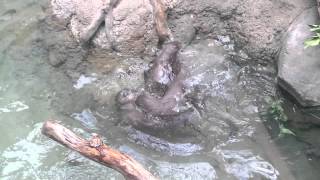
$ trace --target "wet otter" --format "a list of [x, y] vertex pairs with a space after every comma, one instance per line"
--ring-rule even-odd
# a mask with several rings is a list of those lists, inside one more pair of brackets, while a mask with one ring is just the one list
[[[123, 90], [119, 92], [116, 98], [117, 103], [118, 103], [121, 114], [121, 117], [125, 122], [130, 121], [128, 122], [134, 126], [138, 126], [142, 122], [144, 122], [145, 118], [145, 114], [138, 108], [135, 102], [138, 96], [139, 95], [137, 91], [129, 89], [123, 89]], [[147, 122], [143, 123], [141, 124], [146, 124]]]
[[150, 63], [151, 66], [149, 70], [145, 72], [144, 76], [145, 80], [145, 89], [149, 92], [153, 93], [157, 93], [161, 96], [163, 96], [164, 92], [167, 88], [168, 85], [174, 80], [176, 75], [181, 71], [181, 64], [179, 60], [178, 59], [178, 52], [180, 49], [180, 44], [177, 42], [172, 42], [164, 45], [162, 50], [158, 56]]
[[140, 92], [133, 90], [125, 89], [120, 92], [117, 97], [117, 101], [120, 107], [120, 111], [123, 119], [130, 122], [134, 127], [147, 127], [152, 129], [157, 128], [165, 128], [175, 126], [179, 124], [185, 124], [190, 119], [189, 117], [193, 110], [184, 97], [183, 83], [186, 74], [184, 70], [182, 70], [180, 61], [177, 57], [180, 46], [178, 42], [172, 42], [164, 45], [163, 49], [157, 58], [153, 61], [150, 69], [145, 72], [145, 85], [146, 91]]
[[[137, 99], [139, 96], [139, 92], [131, 89], [124, 89], [118, 93], [116, 99], [118, 103], [122, 120], [127, 123], [139, 129], [143, 128], [151, 130], [158, 129], [168, 128], [172, 128], [176, 127], [180, 125], [184, 125], [189, 119], [191, 111], [186, 111], [182, 113], [173, 114], [171, 115], [167, 114], [155, 115], [146, 111], [137, 105]], [[152, 103], [154, 102], [149, 102]]]
[[138, 106], [142, 107], [143, 110], [148, 113], [159, 116], [164, 116], [177, 115], [184, 111], [186, 111], [182, 109], [186, 109], [187, 105], [186, 100], [184, 97], [183, 86], [183, 79], [184, 75], [181, 73], [179, 73], [175, 80], [170, 84], [163, 97], [158, 97], [147, 92], [143, 92], [139, 97], [138, 95], [136, 102]]

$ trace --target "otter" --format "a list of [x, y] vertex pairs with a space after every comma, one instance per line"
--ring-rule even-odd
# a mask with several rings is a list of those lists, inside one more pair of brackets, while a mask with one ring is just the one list
[[138, 92], [134, 90], [130, 89], [122, 89], [118, 94], [116, 98], [117, 103], [118, 103], [121, 115], [122, 120], [126, 121], [124, 122], [129, 122], [134, 126], [138, 126], [145, 118], [145, 114], [140, 110], [139, 109], [135, 103], [136, 100], [138, 96]]
[[144, 111], [137, 105], [136, 101], [139, 96], [139, 92], [135, 90], [129, 89], [122, 89], [118, 94], [116, 98], [119, 108], [122, 121], [133, 126], [138, 129], [145, 129], [154, 130], [166, 128], [172, 128], [176, 127], [180, 125], [185, 125], [189, 118], [188, 112], [182, 113], [175, 115], [162, 115], [158, 116]]
[[186, 103], [186, 99], [184, 98], [183, 83], [184, 77], [183, 73], [179, 73], [178, 75], [171, 84], [170, 84], [163, 97], [158, 97], [147, 92], [143, 92], [140, 96], [137, 97], [136, 104], [142, 108], [145, 112], [150, 113], [154, 115], [161, 116], [165, 116], [176, 115], [180, 114], [182, 109], [181, 105]]
[[[189, 115], [194, 111], [191, 107], [184, 96], [184, 91], [183, 89], [186, 73], [183, 69], [178, 57], [178, 53], [180, 49], [180, 44], [177, 42], [172, 42], [165, 44], [159, 55], [152, 61], [150, 69], [145, 72], [145, 91], [140, 91], [129, 89], [124, 89], [118, 93], [117, 98], [122, 119], [136, 127], [147, 127], [153, 129], [166, 128], [186, 123], [189, 119]], [[159, 90], [164, 92], [159, 93]]]
[[172, 43], [167, 43], [163, 45], [163, 48], [160, 53], [150, 64], [151, 66], [149, 70], [144, 72], [145, 84], [145, 89], [149, 92], [151, 92], [163, 96], [164, 92], [166, 91], [168, 87], [167, 86], [174, 80], [176, 75], [180, 72], [181, 68], [181, 64], [179, 60], [178, 59], [178, 53], [181, 47], [180, 43], [176, 42], [170, 42]]

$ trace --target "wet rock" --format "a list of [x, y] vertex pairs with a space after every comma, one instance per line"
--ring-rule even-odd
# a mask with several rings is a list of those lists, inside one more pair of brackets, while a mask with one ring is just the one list
[[54, 16], [49, 15], [39, 22], [40, 30], [41, 35], [38, 35], [42, 38], [38, 41], [41, 41], [43, 47], [47, 52], [48, 63], [55, 67], [60, 67], [65, 70], [70, 72], [75, 73], [75, 71], [87, 56], [88, 51], [87, 48], [81, 47], [72, 37], [68, 31], [66, 27], [68, 22], [62, 21], [57, 20]]
[[273, 0], [268, 1], [260, 0], [245, 0], [231, 1], [219, 0], [215, 1], [201, 0], [197, 1], [189, 0], [185, 0], [180, 2], [173, 9], [169, 10], [168, 18], [168, 22], [172, 31], [177, 38], [187, 30], [191, 26], [196, 29], [197, 38], [203, 39], [209, 37], [215, 37], [218, 35], [230, 35], [236, 42], [236, 46], [242, 48], [256, 61], [262, 64], [273, 62], [273, 59], [281, 44], [281, 38], [283, 34], [287, 29], [296, 16], [300, 14], [302, 10], [314, 4], [314, 1], [296, 0], [285, 0], [281, 1]]
[[156, 47], [158, 42], [158, 38], [157, 34], [153, 25], [154, 23], [153, 18], [152, 7], [149, 1], [141, 0], [136, 1], [123, 1], [114, 9], [113, 20], [113, 26], [111, 32], [111, 36], [113, 36], [114, 40], [113, 44], [116, 49], [121, 52], [131, 52], [135, 53], [152, 52], [152, 48]]
[[[153, 48], [158, 44], [158, 36], [154, 26], [153, 9], [152, 5], [149, 0], [137, 0], [133, 1], [125, 0], [119, 1], [115, 7], [110, 6], [111, 2], [108, 0], [89, 1], [85, 0], [72, 0], [74, 1], [66, 0], [52, 0], [51, 3], [54, 15], [55, 15], [60, 19], [70, 22], [70, 30], [77, 41], [82, 41], [80, 36], [97, 17], [97, 13], [103, 9], [101, 8], [106, 8], [106, 11], [112, 11], [111, 13], [106, 12], [104, 19], [105, 23], [99, 27], [92, 40], [93, 44], [101, 48], [115, 50], [126, 54], [137, 53], [153, 53]], [[171, 6], [176, 2], [174, 1], [166, 1], [164, 5]]]
[[[194, 15], [182, 15], [182, 16], [176, 19], [173, 19], [171, 20], [170, 29], [174, 29], [174, 31], [172, 32], [174, 36], [177, 41], [181, 42], [181, 44], [185, 46], [190, 44], [194, 39], [196, 35], [197, 31], [193, 24], [193, 20], [192, 23], [184, 23], [194, 19], [193, 16]], [[181, 26], [179, 25], [183, 24], [183, 26]]]
[[[179, 41], [186, 45], [190, 44], [194, 39], [203, 39], [215, 37], [218, 35], [228, 35], [236, 42], [235, 47], [243, 49], [250, 57], [249, 61], [256, 61], [261, 64], [270, 64], [273, 60], [279, 49], [281, 44], [281, 37], [295, 17], [304, 9], [314, 4], [314, 1], [295, 0], [293, 1], [287, 0], [281, 1], [273, 0], [266, 2], [262, 0], [256, 1], [257, 0], [233, 1], [232, 3], [228, 1], [212, 1], [202, 0], [198, 1], [186, 0], [165, 0], [164, 3], [168, 10], [168, 23], [173, 35], [174, 39]], [[106, 15], [104, 21], [108, 23], [102, 23], [91, 40], [95, 46], [106, 49], [119, 51], [124, 54], [154, 54], [159, 39], [155, 30], [153, 16], [153, 9], [151, 3], [146, 0], [131, 1], [127, 0], [122, 0], [113, 10], [111, 15]], [[65, 21], [72, 35], [76, 40], [80, 41], [80, 33], [87, 29], [91, 22], [97, 18], [97, 13], [104, 7], [110, 10], [109, 4], [109, 0], [88, 1], [52, 0], [51, 3], [53, 14], [60, 20]]]
[[314, 6], [313, 8], [306, 10], [297, 18], [288, 31], [287, 35], [285, 40], [279, 57], [278, 68], [279, 68], [278, 77], [280, 86], [292, 95], [302, 106], [307, 107], [316, 106], [320, 105], [320, 90], [319, 92], [320, 84], [320, 63], [319, 59], [320, 55], [320, 47], [312, 47], [305, 49], [303, 42], [314, 35], [310, 31], [308, 25], [311, 24], [315, 24], [319, 23], [319, 20], [316, 8]]

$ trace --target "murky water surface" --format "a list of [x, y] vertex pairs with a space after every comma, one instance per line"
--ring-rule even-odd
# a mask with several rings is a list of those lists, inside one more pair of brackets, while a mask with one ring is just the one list
[[[71, 81], [61, 72], [47, 64], [47, 56], [44, 48], [37, 40], [40, 34], [38, 21], [45, 17], [43, 6], [48, 2], [31, 0], [20, 1], [2, 0], [0, 4], [0, 130], [0, 179], [122, 179], [121, 175], [115, 171], [88, 160], [41, 135], [40, 129], [45, 119], [59, 119], [65, 125], [84, 137], [88, 137], [94, 132], [103, 135], [107, 144], [131, 155], [161, 179], [299, 179], [317, 179], [318, 175], [305, 157], [300, 155], [300, 165], [290, 164], [295, 153], [302, 153], [295, 140], [282, 142], [281, 150], [271, 141], [260, 117], [260, 111], [265, 104], [264, 98], [274, 95], [275, 90], [272, 75], [275, 71], [262, 67], [251, 66], [241, 61], [241, 52], [234, 61], [228, 59], [233, 47], [228, 37], [221, 37], [216, 40], [207, 40], [191, 45], [182, 51], [183, 62], [191, 73], [185, 82], [191, 95], [205, 99], [202, 104], [197, 104], [199, 112], [198, 121], [192, 122], [192, 126], [157, 134], [150, 134], [120, 125], [114, 98], [118, 91], [125, 87], [137, 88], [143, 84], [143, 72], [148, 63], [140, 59], [125, 58], [121, 61], [110, 60], [105, 62], [106, 68], [113, 68], [112, 72], [101, 75], [98, 68], [80, 75], [76, 81]], [[93, 62], [100, 59], [93, 55], [87, 60]]]

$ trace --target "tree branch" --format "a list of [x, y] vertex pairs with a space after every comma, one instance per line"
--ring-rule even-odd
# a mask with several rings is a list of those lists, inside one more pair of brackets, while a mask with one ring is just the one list
[[168, 39], [172, 40], [173, 38], [169, 28], [168, 27], [167, 22], [167, 18], [166, 9], [163, 3], [162, 4], [162, 0], [150, 0], [150, 2], [153, 7], [154, 19], [156, 27], [156, 29], [159, 39], [164, 42], [164, 41]]
[[54, 140], [68, 148], [78, 152], [82, 155], [86, 157], [103, 165], [113, 169], [121, 173], [126, 179], [131, 180], [156, 180], [157, 178], [153, 176], [150, 172], [144, 169], [142, 165], [129, 156], [111, 148], [103, 143], [101, 138], [97, 134], [93, 134], [93, 137], [89, 141], [82, 138], [73, 133], [72, 131], [57, 123], [52, 121], [46, 121], [42, 128], [42, 133], [48, 137]]

